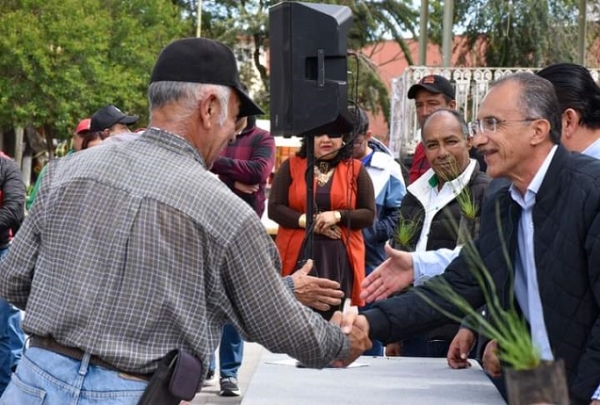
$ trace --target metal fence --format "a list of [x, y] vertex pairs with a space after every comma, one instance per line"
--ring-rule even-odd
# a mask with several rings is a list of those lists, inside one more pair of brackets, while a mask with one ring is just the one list
[[[434, 74], [443, 76], [450, 80], [455, 87], [457, 109], [461, 111], [467, 121], [476, 116], [481, 101], [488, 90], [490, 83], [508, 74], [520, 72], [534, 72], [538, 69], [510, 68], [451, 68], [416, 66], [412, 66], [407, 68], [403, 74], [392, 81], [391, 96], [390, 148], [396, 156], [403, 157], [412, 154], [420, 139], [414, 101], [407, 98], [408, 89], [426, 75]], [[600, 75], [600, 69], [589, 69], [596, 83]]]

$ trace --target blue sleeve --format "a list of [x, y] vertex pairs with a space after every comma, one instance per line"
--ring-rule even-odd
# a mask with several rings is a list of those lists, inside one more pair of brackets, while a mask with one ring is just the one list
[[393, 168], [391, 171], [389, 180], [384, 192], [385, 192], [382, 209], [383, 211], [381, 215], [378, 214], [378, 220], [376, 224], [376, 234], [379, 242], [385, 242], [391, 238], [398, 223], [400, 213], [399, 208], [402, 200], [407, 191], [401, 174], [400, 167], [393, 161]]

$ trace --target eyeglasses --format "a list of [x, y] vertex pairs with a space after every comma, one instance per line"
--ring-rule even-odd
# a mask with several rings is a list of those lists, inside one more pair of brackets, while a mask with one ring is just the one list
[[481, 120], [475, 120], [469, 123], [468, 126], [470, 136], [474, 136], [478, 133], [489, 133], [497, 131], [498, 124], [506, 123], [511, 122], [531, 122], [536, 120], [539, 118], [527, 118], [519, 120], [499, 120], [493, 117], [489, 117]]

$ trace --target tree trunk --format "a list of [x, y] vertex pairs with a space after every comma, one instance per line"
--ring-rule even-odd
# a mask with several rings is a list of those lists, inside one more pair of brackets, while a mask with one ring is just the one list
[[34, 127], [28, 126], [25, 130], [26, 139], [30, 146], [33, 152], [33, 156], [37, 158], [47, 155], [47, 150], [46, 143], [44, 139], [38, 132]]
[[15, 143], [14, 160], [21, 169], [23, 152], [24, 140], [24, 128], [20, 126], [15, 126]]
[[46, 148], [50, 160], [54, 158], [54, 151], [55, 147], [54, 142], [54, 135], [52, 130], [49, 126], [45, 126], [42, 128], [44, 139], [45, 137]]
[[27, 189], [31, 184], [32, 159], [32, 158], [31, 154], [27, 153], [23, 156], [23, 164], [21, 168], [24, 183]]
[[[49, 160], [49, 155], [44, 137], [34, 128], [32, 126], [28, 126], [25, 130], [26, 139], [32, 151], [31, 160], [29, 170], [30, 174], [26, 179], [31, 179], [31, 171], [36, 177]], [[25, 162], [24, 160], [23, 172], [25, 175]]]
[[253, 59], [255, 66], [259, 73], [262, 82], [267, 92], [269, 91], [270, 87], [269, 76], [266, 67], [260, 63], [260, 49], [264, 46], [262, 38], [258, 33], [253, 35], [254, 44], [254, 48]]
[[553, 404], [560, 405], [569, 405], [569, 397], [563, 359], [556, 361], [543, 361], [537, 369], [516, 371], [512, 369], [505, 369], [505, 377], [509, 405]]

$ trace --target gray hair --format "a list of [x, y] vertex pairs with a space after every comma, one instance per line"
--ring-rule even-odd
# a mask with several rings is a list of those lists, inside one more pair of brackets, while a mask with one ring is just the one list
[[554, 87], [548, 80], [534, 74], [525, 72], [521, 72], [508, 75], [493, 83], [492, 88], [506, 82], [515, 82], [519, 84], [521, 89], [518, 104], [518, 109], [524, 113], [524, 118], [538, 119], [539, 118], [546, 119], [550, 124], [550, 138], [556, 144], [560, 143], [562, 128], [562, 113]]
[[177, 102], [181, 104], [182, 108], [178, 117], [174, 117], [176, 120], [183, 121], [189, 118], [195, 111], [198, 107], [198, 104], [211, 92], [215, 93], [221, 106], [220, 113], [218, 120], [219, 125], [223, 125], [227, 119], [228, 115], [228, 107], [231, 94], [231, 88], [220, 85], [185, 82], [167, 81], [151, 82], [148, 92], [150, 115], [152, 121], [152, 110], [163, 107], [172, 102]]

